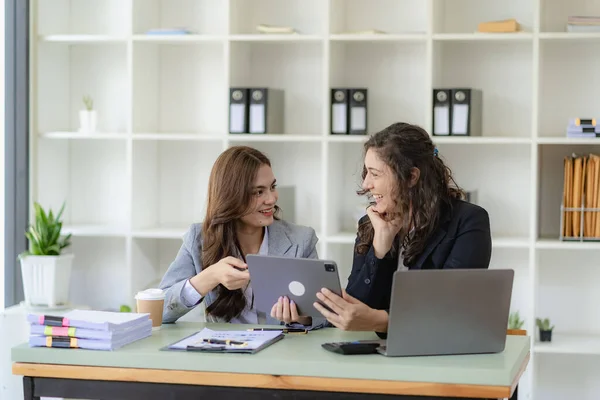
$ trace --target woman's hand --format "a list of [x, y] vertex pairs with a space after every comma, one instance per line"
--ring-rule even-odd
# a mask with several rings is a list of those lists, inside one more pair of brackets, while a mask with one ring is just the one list
[[197, 275], [190, 279], [190, 282], [199, 293], [204, 296], [220, 284], [230, 290], [234, 290], [246, 287], [249, 281], [250, 277], [246, 264], [242, 261], [234, 257], [229, 256], [222, 259], [218, 262], [203, 270]]
[[316, 301], [313, 305], [330, 323], [343, 330], [354, 331], [366, 331], [387, 332], [388, 319], [388, 315], [386, 311], [373, 309], [343, 291], [343, 297], [338, 296], [329, 290], [324, 288], [317, 294], [317, 298], [333, 311], [332, 313]]
[[300, 323], [304, 325], [310, 325], [312, 321], [312, 317], [299, 316], [296, 305], [292, 300], [291, 302], [287, 296], [282, 296], [278, 298], [278, 302], [273, 305], [270, 315], [274, 318], [287, 324], [295, 322]]
[[373, 245], [376, 257], [382, 259], [391, 249], [394, 239], [401, 227], [401, 221], [399, 217], [388, 220], [370, 206], [366, 210], [374, 230], [374, 234]]

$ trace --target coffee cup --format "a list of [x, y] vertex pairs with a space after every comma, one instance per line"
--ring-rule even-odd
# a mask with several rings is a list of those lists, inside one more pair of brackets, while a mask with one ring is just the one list
[[158, 288], [151, 288], [138, 292], [135, 297], [137, 304], [137, 313], [149, 313], [152, 321], [152, 330], [157, 330], [161, 328], [165, 295], [164, 291]]

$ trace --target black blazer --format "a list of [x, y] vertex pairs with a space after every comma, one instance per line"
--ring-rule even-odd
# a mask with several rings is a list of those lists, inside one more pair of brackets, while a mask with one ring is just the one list
[[[487, 211], [481, 207], [461, 200], [454, 200], [451, 209], [445, 209], [440, 216], [440, 227], [433, 233], [421, 255], [410, 265], [405, 265], [410, 269], [441, 269], [488, 268], [490, 262], [492, 249], [489, 217]], [[382, 260], [376, 257], [372, 246], [366, 254], [357, 254], [355, 242], [353, 265], [346, 289], [347, 293], [374, 309], [389, 310], [392, 289], [393, 275], [397, 271], [398, 255], [392, 256], [389, 252]], [[364, 216], [361, 222], [368, 217]]]

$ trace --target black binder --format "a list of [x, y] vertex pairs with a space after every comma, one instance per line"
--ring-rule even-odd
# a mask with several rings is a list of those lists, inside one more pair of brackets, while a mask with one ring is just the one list
[[249, 88], [250, 105], [249, 120], [249, 133], [254, 134], [279, 133], [284, 133], [284, 94], [283, 90], [270, 88]]
[[331, 127], [331, 134], [335, 135], [340, 134], [348, 134], [349, 116], [349, 90], [345, 88], [333, 88], [331, 91], [331, 111], [330, 115]]
[[451, 135], [458, 136], [479, 136], [482, 132], [482, 93], [480, 89], [464, 88], [456, 88], [451, 90]]
[[248, 93], [248, 89], [244, 88], [230, 88], [229, 117], [229, 133], [247, 133], [249, 124], [248, 121], [249, 112]]
[[349, 129], [349, 134], [354, 135], [367, 135], [367, 88], [351, 88], [349, 91], [350, 116]]
[[451, 134], [451, 89], [433, 89], [433, 110], [432, 121], [433, 125], [432, 134], [436, 136], [447, 136]]

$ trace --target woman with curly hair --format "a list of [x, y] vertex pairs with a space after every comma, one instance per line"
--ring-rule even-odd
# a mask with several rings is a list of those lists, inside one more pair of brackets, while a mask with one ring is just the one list
[[488, 268], [491, 257], [491, 242], [489, 214], [482, 207], [463, 201], [464, 193], [455, 183], [450, 170], [439, 156], [438, 152], [426, 131], [417, 126], [405, 123], [395, 123], [372, 136], [364, 145], [364, 160], [362, 189], [357, 193], [370, 196], [370, 203], [366, 215], [360, 219], [355, 244], [353, 265], [346, 289], [341, 298], [325, 289], [316, 296], [335, 312], [326, 309], [317, 302], [313, 304], [330, 323], [343, 330], [369, 330], [383, 333], [387, 331], [393, 276], [396, 270]]

